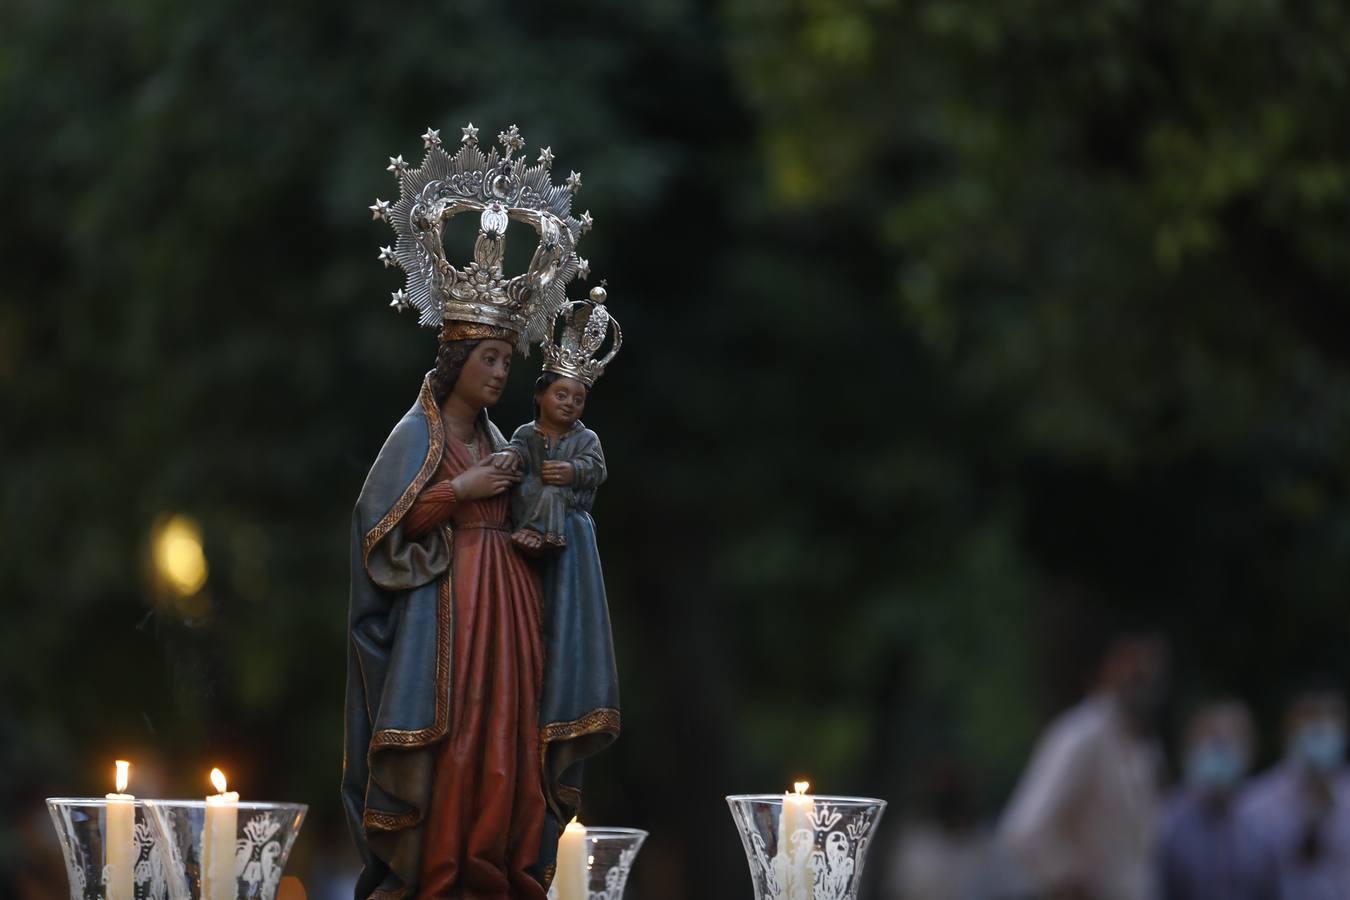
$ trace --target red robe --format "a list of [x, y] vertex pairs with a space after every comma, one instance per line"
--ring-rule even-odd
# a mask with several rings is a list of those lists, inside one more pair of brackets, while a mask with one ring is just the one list
[[[449, 735], [436, 749], [434, 782], [428, 810], [417, 899], [460, 897], [470, 900], [545, 900], [545, 889], [526, 869], [538, 861], [546, 811], [538, 721], [544, 668], [539, 579], [509, 541], [509, 494], [458, 503], [452, 501], [448, 481], [476, 462], [462, 442], [447, 439], [439, 468], [404, 520], [405, 533], [413, 539], [445, 523], [452, 527], [453, 637]], [[490, 452], [487, 440], [479, 435], [479, 453]]]

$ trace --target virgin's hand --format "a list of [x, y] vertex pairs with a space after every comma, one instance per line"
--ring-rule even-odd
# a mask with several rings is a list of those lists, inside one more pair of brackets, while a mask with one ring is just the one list
[[507, 490], [522, 479], [519, 473], [501, 470], [495, 467], [492, 457], [487, 457], [454, 478], [451, 483], [458, 501], [476, 500], [497, 495]]
[[569, 461], [544, 461], [541, 466], [540, 478], [545, 485], [564, 486], [572, 484], [575, 480], [575, 467]]

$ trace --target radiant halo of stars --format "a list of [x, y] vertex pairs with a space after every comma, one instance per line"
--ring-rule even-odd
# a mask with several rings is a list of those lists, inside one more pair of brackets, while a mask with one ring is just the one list
[[[503, 159], [508, 160], [526, 146], [517, 124], [512, 124], [496, 136], [504, 151]], [[392, 207], [391, 201], [378, 198], [368, 208], [372, 214], [372, 220], [388, 222]], [[390, 307], [401, 313], [413, 307], [406, 290], [400, 289], [391, 293]], [[400, 178], [410, 170], [410, 164], [400, 155], [388, 157], [387, 171]], [[426, 151], [443, 146], [439, 129], [428, 126], [425, 132], [420, 136]], [[470, 122], [461, 128], [460, 144], [477, 146], [479, 129]], [[398, 265], [397, 254], [391, 246], [380, 247], [377, 258], [386, 268]], [[582, 185], [582, 174], [571, 169], [563, 183], [572, 195], [576, 195]], [[556, 156], [549, 145], [540, 149], [536, 163], [550, 170]], [[594, 220], [588, 209], [578, 218], [580, 233], [585, 234], [592, 229]], [[577, 275], [584, 280], [588, 278], [590, 271], [589, 261], [577, 256]]]

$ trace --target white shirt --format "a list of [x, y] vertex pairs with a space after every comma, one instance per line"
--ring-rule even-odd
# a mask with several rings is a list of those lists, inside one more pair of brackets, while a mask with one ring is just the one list
[[[1273, 856], [1278, 872], [1280, 900], [1347, 900], [1350, 896], [1350, 774], [1340, 773], [1332, 779], [1326, 806], [1316, 803], [1295, 764], [1286, 762], [1256, 780], [1241, 797], [1238, 809], [1240, 820], [1258, 835]], [[1314, 832], [1318, 852], [1316, 856], [1308, 857], [1304, 851]]]
[[1155, 741], [1138, 736], [1128, 728], [1114, 698], [1095, 694], [1057, 718], [1043, 735], [1000, 824], [1000, 839], [1035, 889], [1045, 891], [1071, 885], [1086, 889], [1096, 900], [1150, 900], [1155, 896], [1153, 850], [1158, 809], [1161, 754]]

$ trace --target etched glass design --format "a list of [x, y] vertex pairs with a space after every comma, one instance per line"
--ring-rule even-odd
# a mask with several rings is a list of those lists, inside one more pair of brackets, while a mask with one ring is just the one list
[[[587, 877], [587, 900], [623, 900], [628, 877], [636, 856], [648, 834], [645, 830], [624, 828], [588, 827], [586, 837], [588, 870]], [[560, 900], [556, 879], [549, 892], [549, 900]]]
[[756, 900], [856, 900], [866, 853], [886, 804], [881, 799], [802, 795], [785, 799], [786, 795], [740, 795], [727, 798], [734, 819], [739, 830], [751, 872]]
[[[274, 900], [283, 875], [285, 865], [307, 812], [307, 806], [296, 804], [237, 802], [225, 817], [216, 816], [229, 833], [222, 833], [220, 823], [209, 827], [207, 803], [199, 801], [152, 801], [146, 802], [167, 862], [170, 900], [226, 900], [218, 895], [228, 893], [228, 900]], [[213, 843], [223, 848], [216, 858], [226, 857], [222, 869], [208, 863]]]
[[[145, 801], [112, 801], [96, 798], [48, 798], [47, 806], [59, 838], [66, 870], [71, 900], [165, 900], [169, 898], [167, 853], [157, 839]], [[132, 809], [125, 828], [110, 827], [110, 805]]]

